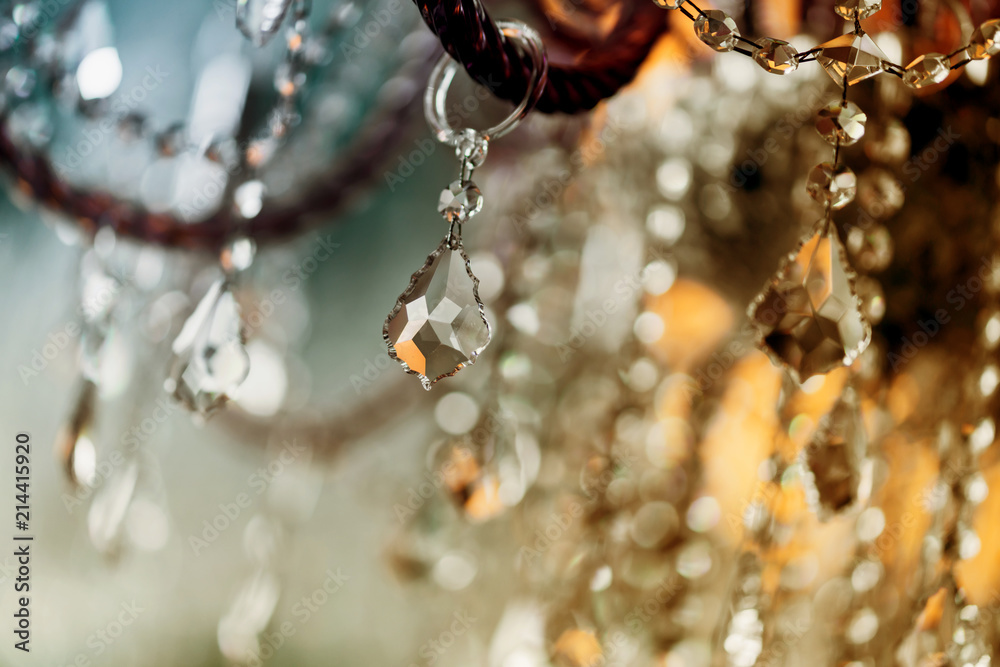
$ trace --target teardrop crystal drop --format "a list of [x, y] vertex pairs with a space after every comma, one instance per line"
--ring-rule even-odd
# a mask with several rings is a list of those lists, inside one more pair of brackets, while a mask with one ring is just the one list
[[827, 232], [825, 223], [821, 223], [810, 237], [805, 239], [797, 251], [786, 257], [778, 271], [769, 279], [763, 290], [749, 306], [748, 316], [757, 333], [757, 343], [777, 365], [783, 366], [796, 379], [800, 381], [853, 362], [867, 347], [871, 338], [871, 327], [862, 315], [854, 284], [856, 274], [847, 262], [843, 247], [835, 231]]
[[55, 445], [55, 451], [71, 484], [77, 487], [92, 485], [96, 470], [96, 452], [92, 437], [92, 433], [97, 386], [94, 382], [84, 379], [70, 417], [57, 434]]
[[249, 374], [249, 357], [244, 346], [239, 308], [228, 281], [222, 277], [213, 284], [184, 325], [173, 345], [172, 371], [165, 387], [188, 408], [206, 417], [225, 404]]
[[866, 499], [864, 465], [867, 446], [867, 437], [862, 419], [857, 393], [849, 387], [826, 416], [822, 418], [813, 437], [801, 453], [801, 461], [804, 472], [803, 481], [807, 499], [819, 518], [824, 521]]
[[264, 46], [278, 30], [293, 0], [237, 0], [236, 11], [236, 24], [239, 30], [256, 46]]
[[423, 267], [413, 274], [410, 284], [400, 297], [384, 323], [383, 334], [391, 357], [399, 362], [408, 373], [417, 374], [426, 390], [439, 380], [453, 375], [466, 366], [473, 363], [490, 341], [491, 332], [478, 291], [478, 280], [472, 273], [467, 255], [461, 245], [450, 247], [447, 237], [428, 258]]

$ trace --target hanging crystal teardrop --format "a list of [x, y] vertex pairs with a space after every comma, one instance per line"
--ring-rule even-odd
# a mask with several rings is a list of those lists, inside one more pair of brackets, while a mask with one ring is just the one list
[[829, 413], [821, 420], [813, 437], [801, 453], [801, 463], [804, 471], [803, 482], [808, 502], [820, 519], [825, 520], [853, 506], [858, 506], [868, 495], [864, 487], [872, 479], [864, 471], [867, 437], [862, 420], [857, 393], [853, 388], [848, 387]]
[[239, 30], [256, 46], [262, 46], [268, 42], [278, 30], [293, 0], [237, 0], [236, 9], [236, 24]]
[[409, 286], [400, 296], [385, 322], [382, 332], [391, 357], [399, 362], [407, 372], [418, 376], [426, 390], [441, 379], [453, 375], [466, 366], [474, 363], [491, 340], [491, 329], [478, 293], [478, 280], [471, 270], [468, 258], [460, 241], [449, 235], [429, 257], [423, 267], [413, 274]]
[[58, 432], [55, 443], [55, 451], [71, 484], [78, 487], [89, 486], [93, 483], [96, 469], [96, 452], [92, 437], [92, 433], [97, 386], [94, 382], [84, 378], [69, 419]]
[[192, 411], [207, 416], [225, 404], [249, 374], [249, 357], [244, 346], [239, 307], [227, 279], [221, 278], [213, 284], [184, 325], [173, 345], [172, 371], [165, 385], [167, 390]]
[[854, 284], [857, 275], [847, 263], [844, 249], [835, 231], [829, 231], [827, 222], [821, 222], [811, 236], [803, 240], [798, 250], [786, 257], [778, 271], [769, 279], [763, 290], [749, 306], [748, 316], [757, 333], [757, 343], [777, 365], [785, 367], [794, 378], [800, 381], [853, 362], [867, 347], [871, 338], [871, 327], [862, 315]]

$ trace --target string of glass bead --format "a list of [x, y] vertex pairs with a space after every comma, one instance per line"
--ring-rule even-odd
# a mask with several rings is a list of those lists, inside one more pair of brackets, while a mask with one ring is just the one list
[[846, 78], [849, 86], [883, 72], [900, 77], [908, 86], [918, 89], [943, 82], [951, 72], [975, 60], [986, 59], [1000, 52], [1000, 19], [988, 19], [974, 31], [968, 44], [948, 54], [930, 53], [919, 56], [905, 67], [890, 61], [861, 28], [860, 21], [881, 10], [881, 0], [837, 0], [834, 9], [839, 16], [856, 24], [853, 33], [848, 33], [801, 53], [786, 41], [767, 37], [753, 41], [742, 36], [733, 18], [721, 10], [703, 10], [692, 0], [652, 0], [661, 8], [678, 10], [691, 20], [696, 34], [702, 42], [719, 52], [737, 52], [752, 58], [766, 71], [777, 74], [786, 74], [795, 70], [804, 62], [818, 61], [837, 82]]

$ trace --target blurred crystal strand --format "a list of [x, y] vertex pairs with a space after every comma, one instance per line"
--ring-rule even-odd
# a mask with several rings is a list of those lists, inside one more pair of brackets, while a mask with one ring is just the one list
[[942, 578], [938, 587], [929, 595], [918, 601], [916, 616], [907, 635], [902, 640], [896, 652], [896, 659], [901, 667], [923, 667], [948, 665], [947, 652], [958, 622], [958, 606], [955, 601], [960, 597], [952, 573], [949, 569]]
[[173, 353], [170, 376], [164, 387], [189, 409], [205, 417], [223, 406], [249, 373], [249, 357], [245, 348], [239, 306], [232, 292], [232, 285], [228, 278], [219, 278], [209, 289], [185, 324], [172, 346]]
[[992, 616], [994, 610], [986, 610], [985, 615], [978, 605], [968, 603], [963, 593], [959, 592], [956, 598], [957, 618], [946, 653], [948, 657], [953, 663], [962, 667], [988, 667], [993, 663], [994, 653], [991, 640], [996, 634]]
[[114, 233], [105, 227], [95, 238], [96, 248], [87, 251], [81, 260], [80, 276], [80, 310], [82, 315], [80, 351], [80, 366], [83, 376], [96, 384], [100, 384], [100, 364], [102, 355], [109, 337], [115, 333], [115, 312], [121, 300], [124, 285], [122, 281], [110, 274], [106, 267], [106, 257], [101, 257], [100, 252], [109, 255], [114, 245]]
[[268, 42], [278, 30], [289, 8], [292, 4], [292, 0], [237, 0], [236, 13], [236, 24], [240, 31], [256, 46], [262, 46]]
[[530, 425], [519, 423], [517, 399], [504, 392], [493, 402], [484, 407], [475, 426], [462, 436], [449, 442], [439, 455], [436, 468], [443, 477], [445, 486], [469, 519], [476, 522], [491, 519], [519, 504], [536, 479], [540, 463], [539, 443]]
[[870, 495], [872, 480], [872, 465], [866, 457], [868, 441], [861, 414], [859, 399], [856, 390], [848, 386], [832, 409], [820, 422], [814, 436], [800, 454], [807, 499], [821, 520], [825, 520], [850, 508], [865, 504]]
[[69, 419], [60, 429], [55, 442], [55, 450], [70, 483], [77, 487], [89, 486], [93, 483], [96, 469], [96, 451], [92, 436], [95, 403], [97, 391], [97, 385], [88, 379], [83, 379]]
[[758, 555], [745, 550], [738, 558], [735, 578], [730, 590], [729, 608], [722, 626], [721, 641], [727, 666], [736, 667], [754, 667], [763, 650], [765, 630], [763, 616], [768, 606], [762, 590], [762, 563]]
[[259, 636], [267, 627], [272, 617], [280, 595], [280, 585], [277, 577], [271, 569], [266, 567], [258, 567], [241, 588], [229, 609], [219, 622], [217, 629], [217, 638], [220, 650], [227, 659], [237, 665], [261, 664], [261, 645]]
[[98, 552], [110, 557], [117, 557], [121, 551], [124, 520], [135, 493], [139, 474], [139, 461], [134, 457], [128, 457], [106, 477], [96, 492], [87, 516], [88, 529], [91, 541]]

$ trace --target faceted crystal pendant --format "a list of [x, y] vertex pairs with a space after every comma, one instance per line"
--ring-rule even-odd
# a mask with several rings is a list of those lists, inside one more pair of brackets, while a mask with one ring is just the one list
[[867, 440], [857, 395], [849, 386], [830, 412], [820, 422], [814, 436], [801, 453], [801, 462], [804, 472], [803, 479], [807, 500], [820, 519], [825, 520], [867, 499], [867, 493], [864, 487], [871, 477], [864, 474], [864, 468]]
[[971, 58], [978, 60], [988, 58], [1000, 52], [1000, 19], [991, 19], [984, 23], [974, 31], [969, 44], [968, 53]]
[[829, 104], [818, 112], [815, 126], [820, 135], [830, 144], [835, 145], [839, 142], [841, 146], [851, 146], [864, 136], [867, 116], [855, 103], [846, 101], [838, 101]]
[[256, 46], [263, 46], [278, 30], [293, 0], [237, 0], [236, 7], [236, 24], [239, 30]]
[[439, 199], [438, 210], [449, 223], [463, 223], [475, 215], [483, 208], [483, 197], [481, 192], [472, 180], [465, 183], [457, 179], [442, 191]]
[[249, 357], [244, 345], [239, 307], [227, 279], [221, 278], [213, 284], [186, 322], [173, 344], [172, 372], [164, 387], [190, 409], [206, 417], [225, 404], [249, 374]]
[[385, 322], [383, 332], [391, 357], [397, 360], [409, 374], [417, 374], [426, 390], [443, 377], [452, 376], [467, 365], [473, 364], [491, 339], [491, 330], [478, 294], [478, 280], [472, 273], [467, 255], [460, 244], [452, 248], [447, 237], [412, 277], [410, 284], [400, 297]]
[[734, 20], [725, 13], [718, 10], [708, 10], [698, 16], [694, 23], [694, 29], [699, 39], [712, 48], [720, 52], [732, 51], [737, 44], [740, 33]]
[[771, 73], [784, 74], [794, 71], [798, 66], [798, 51], [785, 41], [769, 38], [764, 38], [759, 41], [759, 48], [754, 55], [754, 59], [762, 68]]
[[815, 232], [805, 240], [796, 252], [788, 256], [748, 309], [748, 317], [758, 333], [758, 344], [776, 364], [783, 365], [796, 379], [803, 380], [814, 375], [825, 373], [841, 365], [852, 363], [868, 346], [871, 336], [871, 327], [861, 314], [859, 301], [854, 287], [855, 273], [847, 263], [844, 250], [835, 232], [826, 232], [822, 222]]
[[830, 162], [825, 162], [816, 166], [810, 173], [807, 180], [807, 190], [810, 196], [821, 204], [830, 204], [833, 210], [838, 210], [844, 207], [854, 199], [857, 187], [857, 179], [855, 173], [849, 167], [841, 165], [835, 168]]
[[883, 72], [883, 64], [888, 58], [868, 35], [848, 33], [822, 44], [816, 59], [838, 84], [842, 84], [846, 76], [847, 84], [852, 85]]
[[849, 21], [853, 21], [856, 19], [865, 19], [879, 11], [882, 6], [881, 0], [836, 0], [834, 7], [834, 11], [841, 17]]
[[913, 88], [918, 89], [941, 83], [950, 75], [950, 66], [949, 59], [942, 54], [930, 53], [918, 57], [907, 66], [903, 75], [903, 82]]

